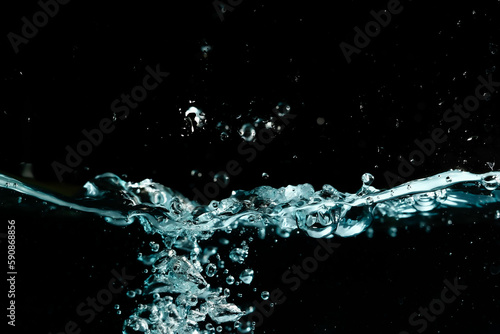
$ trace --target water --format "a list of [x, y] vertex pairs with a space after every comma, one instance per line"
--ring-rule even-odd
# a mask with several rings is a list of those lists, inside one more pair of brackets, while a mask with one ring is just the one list
[[[48, 208], [68, 208], [97, 215], [110, 224], [121, 226], [139, 223], [148, 234], [161, 236], [163, 243], [149, 242], [151, 253], [138, 258], [150, 268], [150, 275], [143, 284], [143, 295], [152, 297], [147, 304], [138, 304], [134, 311], [120, 308], [120, 312], [130, 314], [123, 326], [123, 333], [201, 333], [223, 325], [225, 330], [246, 331], [249, 325], [238, 320], [254, 310], [227, 299], [240, 284], [253, 286], [256, 276], [251, 263], [247, 263], [252, 236], [226, 251], [213, 246], [203, 248], [200, 243], [213, 238], [217, 232], [237, 233], [244, 229], [252, 229], [259, 238], [285, 238], [295, 231], [314, 238], [351, 237], [366, 232], [370, 237], [375, 229], [385, 229], [388, 235], [397, 239], [398, 230], [411, 217], [433, 215], [445, 211], [450, 215], [459, 210], [480, 210], [486, 214], [496, 214], [500, 200], [499, 186], [500, 172], [493, 171], [482, 175], [453, 170], [422, 179], [416, 180], [385, 190], [376, 189], [371, 185], [375, 179], [369, 173], [361, 176], [361, 189], [354, 194], [342, 192], [327, 184], [317, 191], [309, 184], [291, 185], [277, 189], [266, 186], [247, 191], [237, 190], [230, 197], [205, 206], [191, 201], [176, 191], [147, 179], [138, 183], [128, 182], [111, 173], [99, 175], [84, 185], [84, 194], [77, 198], [67, 198], [41, 190], [0, 174], [2, 198], [16, 198], [16, 204], [26, 197], [40, 199], [39, 210], [44, 211]], [[216, 244], [227, 245], [227, 239], [219, 239]], [[262, 292], [262, 299], [269, 299], [269, 292]], [[133, 298], [136, 292], [128, 291], [126, 296]], [[213, 277], [222, 277], [219, 283], [214, 283]]]

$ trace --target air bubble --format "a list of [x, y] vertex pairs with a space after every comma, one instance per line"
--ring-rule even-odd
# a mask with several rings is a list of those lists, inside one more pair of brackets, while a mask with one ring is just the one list
[[482, 185], [488, 190], [492, 191], [497, 189], [499, 185], [499, 181], [497, 177], [498, 176], [491, 175], [490, 176], [486, 176], [482, 178]]

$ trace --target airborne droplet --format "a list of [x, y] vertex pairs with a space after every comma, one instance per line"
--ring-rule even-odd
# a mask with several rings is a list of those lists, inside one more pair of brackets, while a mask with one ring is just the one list
[[246, 141], [251, 142], [249, 141], [254, 141], [256, 137], [256, 131], [254, 127], [249, 123], [247, 123], [243, 125], [239, 131], [240, 136]]

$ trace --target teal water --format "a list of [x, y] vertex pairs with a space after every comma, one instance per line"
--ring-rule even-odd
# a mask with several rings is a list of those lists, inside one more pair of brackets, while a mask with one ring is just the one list
[[[150, 303], [137, 305], [123, 325], [123, 333], [210, 333], [225, 326], [240, 332], [252, 331], [252, 325], [238, 321], [253, 310], [227, 301], [233, 286], [237, 284], [253, 284], [253, 271], [251, 267], [235, 272], [228, 271], [222, 260], [244, 264], [249, 250], [249, 242], [233, 248], [226, 254], [213, 247], [204, 249], [199, 245], [202, 241], [212, 239], [217, 232], [235, 233], [243, 228], [253, 228], [261, 239], [270, 234], [285, 238], [295, 231], [314, 238], [350, 237], [377, 228], [389, 229], [389, 233], [405, 224], [405, 220], [420, 215], [432, 215], [445, 211], [450, 215], [455, 211], [472, 209], [499, 216], [500, 188], [500, 171], [481, 174], [452, 170], [423, 179], [415, 180], [387, 190], [380, 190], [372, 187], [373, 175], [363, 174], [361, 188], [354, 194], [342, 192], [327, 184], [317, 191], [309, 184], [277, 188], [262, 186], [249, 191], [237, 190], [230, 197], [205, 206], [192, 201], [172, 189], [147, 179], [137, 183], [126, 181], [111, 173], [99, 175], [84, 185], [83, 195], [77, 198], [67, 198], [41, 190], [0, 174], [2, 196], [32, 197], [40, 200], [40, 210], [47, 206], [63, 207], [100, 216], [106, 223], [123, 226], [139, 222], [147, 233], [161, 235], [163, 244], [152, 244], [150, 255], [139, 254], [139, 260], [151, 268], [150, 275], [144, 282], [142, 293], [151, 296]], [[225, 276], [225, 283], [214, 287], [206, 281], [215, 275]]]

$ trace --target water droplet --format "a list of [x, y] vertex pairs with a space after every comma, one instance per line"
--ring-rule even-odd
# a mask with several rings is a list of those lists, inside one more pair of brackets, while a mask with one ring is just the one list
[[368, 173], [364, 173], [361, 179], [363, 183], [365, 186], [369, 186], [373, 183], [374, 179], [374, 176], [372, 174]]
[[373, 228], [369, 228], [366, 230], [366, 234], [368, 238], [373, 238], [374, 232]]
[[214, 175], [213, 180], [214, 182], [218, 183], [223, 187], [227, 186], [229, 184], [230, 180], [230, 179], [229, 175], [225, 172], [218, 172], [218, 173]]
[[500, 274], [500, 263], [497, 263], [493, 262], [490, 267], [490, 271], [492, 275], [496, 275]]
[[242, 264], [245, 260], [245, 259], [248, 255], [248, 251], [244, 249], [240, 248], [235, 248], [230, 252], [229, 257], [233, 262], [236, 262]]
[[200, 48], [202, 52], [206, 53], [210, 51], [211, 51], [212, 47], [209, 45], [202, 45], [204, 46], [200, 46], [202, 47]]
[[126, 295], [130, 298], [134, 298], [136, 296], [136, 292], [132, 290], [128, 290], [130, 291], [127, 291]]
[[264, 172], [263, 174], [262, 172], [262, 178], [267, 180], [268, 178], [269, 180], [269, 174], [268, 174]]
[[254, 271], [251, 269], [247, 269], [243, 270], [239, 277], [242, 282], [246, 284], [250, 284], [252, 282], [254, 275]]
[[317, 119], [317, 123], [318, 125], [322, 125], [325, 124], [325, 119], [322, 117], [318, 117]]
[[235, 278], [232, 275], [228, 275], [230, 276], [227, 276], [226, 281], [227, 284], [231, 285], [235, 282]]
[[394, 238], [395, 237], [397, 236], [397, 229], [396, 227], [392, 227], [390, 228], [389, 228], [388, 232], [390, 236]]
[[268, 300], [269, 299], [270, 293], [267, 291], [263, 291], [261, 294], [261, 298], [264, 300]]
[[422, 193], [413, 195], [413, 206], [419, 211], [425, 212], [426, 211], [430, 211], [436, 207], [438, 206], [437, 196], [436, 193], [432, 192], [427, 192], [429, 193]]
[[254, 127], [249, 123], [247, 123], [243, 125], [239, 131], [240, 136], [246, 141], [251, 142], [249, 141], [254, 141], [256, 136], [256, 131]]
[[152, 251], [154, 252], [158, 252], [160, 246], [159, 245], [159, 244], [152, 241], [149, 244], [151, 248]]
[[276, 113], [280, 116], [284, 116], [290, 112], [291, 108], [288, 104], [280, 102], [275, 108], [276, 109]]
[[497, 53], [498, 51], [498, 45], [497, 45], [493, 43], [489, 43], [489, 49], [491, 54], [493, 55]]
[[195, 128], [202, 128], [205, 124], [205, 115], [201, 110], [196, 108], [197, 107], [190, 107], [185, 113], [185, 119], [192, 133], [193, 131], [194, 133]]
[[220, 137], [221, 141], [226, 141], [229, 137], [228, 132], [227, 134], [224, 130], [222, 133], [221, 131]]
[[206, 267], [206, 273], [208, 277], [212, 277], [216, 274], [217, 270], [217, 268], [215, 264], [209, 263]]

